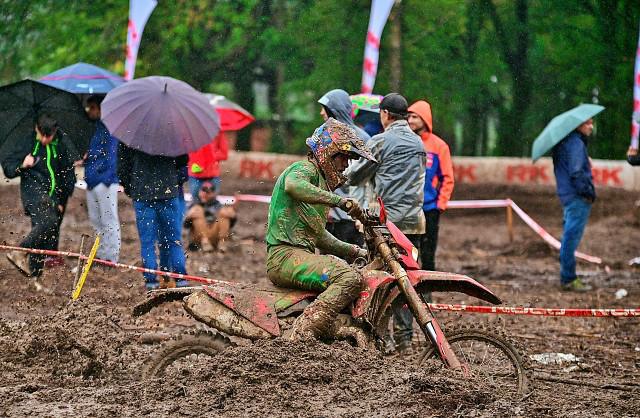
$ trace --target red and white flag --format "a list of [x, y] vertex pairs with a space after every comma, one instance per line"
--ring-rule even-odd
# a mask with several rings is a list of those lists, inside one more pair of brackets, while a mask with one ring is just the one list
[[379, 53], [380, 41], [383, 30], [395, 0], [372, 0], [371, 11], [366, 40], [365, 47], [363, 67], [362, 84], [361, 89], [362, 93], [371, 93], [374, 86], [377, 72]]
[[631, 131], [631, 147], [637, 149], [639, 148], [640, 122], [640, 34], [639, 36], [638, 47], [636, 52], [636, 56], [634, 76], [634, 85], [632, 122]]
[[130, 4], [127, 39], [126, 54], [124, 77], [128, 81], [133, 79], [134, 75], [137, 56], [142, 34], [147, 21], [157, 4], [157, 0], [130, 0]]

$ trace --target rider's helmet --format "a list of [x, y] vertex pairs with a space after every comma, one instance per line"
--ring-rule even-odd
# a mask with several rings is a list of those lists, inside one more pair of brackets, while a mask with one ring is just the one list
[[346, 155], [351, 159], [355, 159], [364, 158], [368, 160], [375, 161], [375, 159], [362, 139], [360, 139], [353, 128], [330, 117], [325, 123], [316, 129], [311, 137], [307, 138], [306, 143], [310, 149], [330, 189], [335, 190], [346, 182], [346, 177], [334, 166], [333, 157], [337, 154], [341, 153]]

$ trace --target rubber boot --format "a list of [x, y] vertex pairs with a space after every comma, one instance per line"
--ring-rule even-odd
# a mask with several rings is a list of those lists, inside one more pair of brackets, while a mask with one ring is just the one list
[[330, 330], [337, 314], [333, 312], [330, 305], [320, 300], [316, 300], [306, 308], [300, 316], [294, 321], [291, 334], [289, 338], [292, 341], [298, 341], [310, 338], [317, 338], [329, 336]]

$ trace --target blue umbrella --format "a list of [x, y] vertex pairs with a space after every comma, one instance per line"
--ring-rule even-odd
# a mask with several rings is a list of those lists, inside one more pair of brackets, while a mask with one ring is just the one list
[[605, 109], [603, 106], [591, 104], [582, 104], [553, 118], [544, 129], [540, 135], [535, 139], [532, 148], [532, 158], [534, 163], [579, 126]]
[[116, 74], [94, 65], [81, 62], [79, 62], [46, 75], [40, 79], [41, 82], [49, 85], [72, 93], [81, 94], [105, 94], [125, 82], [124, 78]]

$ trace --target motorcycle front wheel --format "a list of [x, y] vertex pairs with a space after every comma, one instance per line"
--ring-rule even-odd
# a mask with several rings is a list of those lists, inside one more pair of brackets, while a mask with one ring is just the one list
[[[445, 332], [446, 338], [457, 357], [468, 371], [466, 378], [472, 380], [477, 387], [491, 387], [498, 396], [508, 399], [520, 399], [529, 393], [529, 380], [527, 374], [526, 359], [517, 348], [516, 344], [504, 333], [494, 328], [488, 328], [476, 325], [466, 325], [457, 327]], [[419, 360], [419, 365], [427, 367], [440, 368], [444, 366], [435, 347], [431, 346], [424, 351]]]

